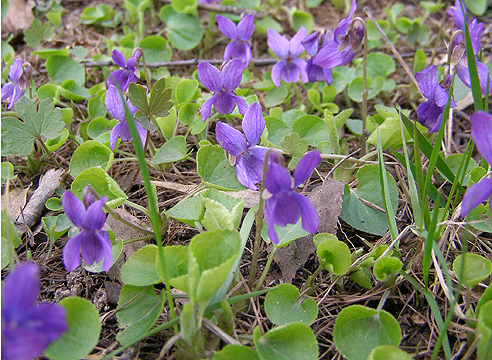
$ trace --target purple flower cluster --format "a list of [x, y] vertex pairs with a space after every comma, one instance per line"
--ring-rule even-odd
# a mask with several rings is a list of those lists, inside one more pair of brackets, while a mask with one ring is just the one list
[[228, 38], [232, 40], [226, 47], [224, 54], [224, 61], [229, 61], [231, 58], [236, 59], [244, 59], [247, 66], [252, 59], [251, 46], [249, 41], [255, 29], [254, 20], [254, 14], [249, 14], [242, 18], [237, 25], [232, 20], [220, 15], [216, 15], [216, 20], [220, 31]]
[[23, 69], [24, 63], [22, 59], [18, 58], [14, 60], [14, 64], [10, 66], [9, 73], [9, 77], [11, 82], [4, 85], [1, 89], [1, 101], [10, 100], [7, 108], [9, 110], [13, 109], [15, 104], [24, 94], [28, 83], [29, 73], [29, 68]]
[[138, 57], [132, 56], [129, 60], [125, 62], [125, 58], [123, 54], [118, 50], [113, 50], [112, 55], [113, 60], [121, 69], [111, 72], [107, 80], [107, 84], [108, 88], [117, 84], [121, 90], [121, 91], [125, 92], [128, 88], [130, 83], [132, 82], [136, 83], [138, 79], [139, 75], [138, 62]]
[[308, 179], [316, 166], [320, 163], [321, 159], [319, 151], [315, 150], [308, 153], [299, 161], [292, 177], [287, 169], [280, 165], [275, 155], [270, 156], [269, 168], [265, 176], [265, 184], [266, 191], [262, 195], [265, 199], [264, 217], [268, 228], [268, 235], [271, 241], [278, 245], [279, 239], [276, 233], [274, 225], [285, 226], [288, 224], [296, 224], [300, 217], [302, 218], [302, 228], [311, 233], [317, 232], [319, 222], [318, 215], [315, 208], [309, 200], [295, 190], [299, 185]]
[[15, 269], [7, 278], [2, 290], [1, 324], [2, 342], [1, 347], [3, 360], [30, 360], [40, 355], [50, 344], [61, 336], [68, 328], [65, 309], [58, 304], [46, 303], [35, 303], [40, 291], [41, 284], [38, 267], [32, 262], [26, 262], [18, 265]]
[[[304, 47], [306, 51], [311, 57], [306, 64], [306, 70], [309, 82], [326, 82], [329, 86], [332, 82], [332, 75], [331, 68], [326, 67], [324, 68], [320, 66], [313, 63], [313, 61], [320, 49], [324, 47], [328, 44], [329, 40], [326, 33], [324, 37], [318, 32], [313, 32], [308, 36], [301, 42]], [[324, 41], [321, 43], [322, 39]]]
[[[492, 164], [492, 115], [479, 110], [470, 117], [471, 125], [471, 134], [472, 138], [475, 143], [477, 148], [487, 163]], [[465, 218], [469, 212], [481, 203], [492, 197], [492, 178], [483, 178], [482, 180], [468, 188], [463, 198], [461, 205], [461, 217]]]
[[83, 192], [83, 201], [79, 200], [71, 191], [64, 191], [62, 199], [62, 204], [66, 214], [73, 224], [80, 229], [79, 233], [68, 241], [63, 251], [63, 261], [67, 270], [69, 272], [80, 266], [80, 253], [87, 264], [91, 265], [95, 262], [99, 262], [104, 259], [101, 270], [108, 271], [112, 265], [113, 261], [112, 254], [112, 247], [108, 233], [104, 228], [106, 220], [106, 214], [101, 210], [108, 198], [102, 197], [97, 202], [86, 186]]

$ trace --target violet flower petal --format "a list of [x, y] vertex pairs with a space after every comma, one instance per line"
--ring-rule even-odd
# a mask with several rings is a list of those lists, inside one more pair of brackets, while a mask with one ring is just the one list
[[296, 193], [292, 191], [289, 191], [284, 193], [276, 195], [277, 199], [276, 207], [277, 207], [276, 211], [274, 215], [274, 223], [278, 225], [283, 227], [289, 224], [294, 224], [298, 221], [301, 214], [299, 207], [296, 201], [295, 195]]
[[283, 36], [274, 30], [269, 28], [267, 31], [267, 43], [271, 50], [281, 59], [286, 59], [289, 54], [289, 47], [290, 45], [288, 40]]
[[81, 249], [82, 241], [84, 241], [86, 236], [86, 231], [81, 231], [75, 236], [70, 239], [65, 245], [63, 252], [63, 261], [66, 269], [69, 273], [80, 266], [80, 253]]
[[116, 65], [117, 64], [119, 67], [124, 68], [125, 68], [126, 64], [125, 63], [125, 58], [121, 51], [117, 50], [113, 50], [112, 53], [112, 58]]
[[475, 142], [476, 146], [480, 153], [487, 162], [487, 163], [492, 164], [492, 115], [482, 111], [478, 111], [471, 116], [470, 119], [472, 127], [471, 132], [472, 138]]
[[433, 65], [421, 71], [416, 73], [415, 76], [420, 91], [423, 96], [429, 100], [434, 100], [434, 98], [438, 81], [439, 72], [438, 71], [437, 66]]
[[231, 113], [234, 109], [236, 105], [236, 103], [234, 97], [230, 94], [225, 92], [221, 92], [217, 94], [214, 104], [214, 109], [218, 112], [222, 114], [227, 114]]
[[232, 40], [236, 40], [237, 39], [236, 32], [236, 24], [231, 20], [224, 16], [216, 14], [215, 17], [219, 30], [228, 38]]
[[246, 41], [250, 39], [255, 29], [254, 19], [254, 15], [252, 14], [247, 14], [244, 18], [240, 20], [237, 26], [236, 31], [236, 39]]
[[98, 238], [102, 247], [102, 255], [104, 259], [102, 266], [102, 270], [104, 271], [108, 271], [111, 267], [113, 265], [112, 246], [109, 236], [108, 232], [106, 231], [102, 231], [98, 230], [97, 232], [96, 230], [96, 235]]
[[264, 211], [264, 213], [265, 221], [268, 227], [268, 235], [270, 239], [273, 243], [277, 244], [279, 243], [279, 239], [276, 233], [274, 225], [274, 216], [276, 209], [277, 198], [275, 196], [265, 200]]
[[281, 77], [286, 83], [291, 83], [296, 82], [301, 74], [301, 72], [297, 64], [292, 61], [288, 62], [286, 62], [285, 66], [282, 68]]
[[[26, 262], [20, 264], [9, 276], [2, 290], [3, 291], [2, 308], [8, 309], [6, 313], [1, 315], [7, 315], [9, 319], [14, 321], [19, 319], [27, 309], [33, 306], [39, 294], [40, 288], [39, 268], [32, 262]], [[22, 283], [22, 287], [18, 285]]]
[[107, 110], [110, 114], [113, 117], [117, 120], [121, 122], [125, 122], [125, 111], [121, 97], [119, 92], [115, 86], [111, 85], [108, 89], [106, 93], [105, 103]]
[[244, 157], [241, 155], [236, 158], [236, 160], [235, 169], [238, 180], [241, 184], [253, 190], [257, 190], [258, 189], [255, 184], [257, 182], [261, 180], [261, 179], [255, 182], [251, 177], [247, 167], [244, 160]]
[[197, 65], [198, 73], [198, 78], [206, 88], [214, 92], [218, 92], [222, 91], [223, 85], [223, 81], [221, 72], [214, 66], [207, 62], [203, 62]]
[[272, 82], [278, 87], [282, 86], [281, 85], [281, 81], [280, 81], [283, 70], [287, 63], [285, 60], [281, 60], [281, 61], [273, 65], [275, 66], [272, 67], [271, 76]]
[[238, 107], [238, 110], [241, 115], [245, 115], [248, 109], [248, 106], [245, 100], [242, 98], [236, 95], [230, 95], [236, 103]]
[[317, 55], [314, 57], [313, 62], [316, 65], [327, 68], [331, 68], [344, 65], [351, 61], [355, 56], [355, 54], [348, 45], [343, 51], [338, 51], [339, 44], [332, 40], [331, 42], [321, 48]]
[[112, 129], [110, 133], [110, 146], [112, 150], [114, 150], [118, 139], [122, 130], [126, 125], [126, 129], [127, 127], [126, 122], [118, 122]]
[[298, 58], [304, 51], [304, 47], [301, 42], [306, 38], [307, 34], [305, 27], [301, 27], [297, 32], [291, 39], [289, 43], [289, 56], [294, 58]]
[[294, 171], [294, 188], [295, 188], [308, 179], [317, 165], [321, 162], [321, 158], [320, 154], [318, 150], [314, 150], [305, 154], [299, 161]]
[[103, 197], [97, 201], [93, 203], [87, 208], [86, 213], [83, 220], [82, 227], [89, 230], [95, 230], [102, 229], [106, 221], [107, 216], [103, 211], [103, 206], [107, 200], [107, 197]]
[[299, 70], [301, 78], [301, 81], [304, 83], [308, 82], [308, 76], [306, 70], [306, 62], [305, 60], [297, 59], [292, 59], [292, 63], [294, 63], [297, 67]]
[[304, 47], [309, 55], [313, 57], [318, 53], [319, 47], [319, 33], [320, 32], [317, 31], [313, 32], [309, 35], [303, 40], [302, 39], [301, 43]]
[[264, 161], [266, 153], [268, 149], [264, 147], [258, 147], [258, 146], [244, 152], [242, 158], [249, 177], [255, 184], [262, 180], [263, 166]]
[[437, 132], [440, 126], [442, 117], [442, 109], [436, 105], [436, 103], [431, 101], [427, 101], [419, 105], [417, 109], [418, 120], [421, 124], [429, 129], [429, 133]]
[[247, 149], [246, 141], [243, 134], [238, 130], [223, 122], [218, 122], [215, 129], [216, 133], [216, 138], [221, 147], [229, 153], [234, 156], [238, 156]]
[[10, 82], [1, 87], [1, 100], [2, 102], [6, 100], [11, 97], [13, 93], [16, 86], [13, 82]]
[[9, 78], [16, 84], [17, 84], [22, 74], [23, 70], [22, 68], [23, 60], [19, 58], [14, 59], [14, 64], [10, 66], [9, 73]]
[[[233, 53], [237, 52], [236, 50], [237, 42], [235, 41], [233, 41], [226, 46], [224, 53], [224, 61], [227, 61], [231, 59]], [[236, 57], [239, 58], [239, 56]]]
[[243, 71], [245, 70], [246, 66], [240, 59], [233, 59], [226, 64], [222, 70], [223, 81], [223, 85], [225, 92], [229, 92], [235, 90], [240, 84], [242, 76]]
[[318, 229], [319, 222], [319, 218], [315, 208], [308, 198], [302, 195], [295, 192], [292, 192], [294, 197], [300, 210], [302, 222], [302, 228], [306, 231], [310, 233], [316, 233]]
[[82, 257], [87, 265], [91, 265], [95, 262], [100, 262], [103, 258], [104, 254], [103, 250], [102, 245], [99, 239], [96, 235], [96, 230], [88, 230], [84, 232], [84, 236], [83, 243], [81, 247], [81, 251]]
[[62, 198], [62, 205], [64, 209], [66, 214], [72, 223], [79, 228], [83, 227], [85, 214], [86, 214], [86, 209], [82, 201], [77, 198], [71, 191], [64, 191]]
[[260, 105], [256, 102], [251, 104], [245, 114], [243, 119], [242, 126], [244, 132], [248, 143], [248, 148], [258, 144], [265, 127], [265, 121], [262, 114], [262, 109]]
[[212, 106], [215, 102], [219, 94], [220, 93], [217, 93], [215, 94], [204, 102], [201, 107], [199, 112], [200, 112], [202, 121], [206, 121], [211, 115], [211, 108]]
[[288, 171], [282, 166], [276, 163], [271, 163], [267, 172], [265, 176], [265, 186], [268, 191], [272, 194], [276, 194], [281, 192], [285, 192], [290, 190], [292, 185], [292, 179]]
[[488, 199], [492, 196], [492, 178], [485, 178], [476, 183], [469, 187], [466, 192], [461, 203], [461, 212], [460, 216], [465, 219], [469, 212], [480, 204]]

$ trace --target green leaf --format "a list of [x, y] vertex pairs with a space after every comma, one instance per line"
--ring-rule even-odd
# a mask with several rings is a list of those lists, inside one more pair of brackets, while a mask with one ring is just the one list
[[253, 342], [262, 360], [316, 360], [318, 357], [318, 345], [314, 334], [308, 325], [298, 322], [294, 322], [288, 324], [279, 326], [272, 329], [262, 336], [259, 328], [257, 326], [253, 333]]
[[106, 118], [102, 117], [97, 117], [93, 119], [92, 119], [89, 124], [87, 128], [87, 132], [89, 136], [93, 139], [97, 138], [103, 134], [108, 132], [109, 126], [109, 122]]
[[172, 208], [164, 212], [166, 215], [191, 226], [195, 226], [195, 222], [200, 221], [203, 215], [204, 207], [203, 201], [199, 195], [194, 197], [188, 198], [181, 201], [176, 205]]
[[275, 117], [271, 116], [266, 116], [265, 119], [266, 127], [268, 135], [268, 140], [279, 147], [280, 145], [286, 135], [291, 134], [292, 130], [281, 120]]
[[193, 103], [186, 103], [180, 107], [178, 114], [178, 118], [181, 123], [185, 125], [190, 126], [198, 119], [201, 121], [198, 116], [197, 117], [199, 107], [197, 104]]
[[249, 347], [242, 345], [238, 345], [231, 344], [227, 345], [219, 351], [214, 354], [213, 360], [260, 360], [259, 356], [255, 350]]
[[124, 329], [115, 336], [122, 346], [132, 343], [134, 339], [142, 335], [151, 328], [160, 315], [164, 304], [164, 292], [160, 295], [156, 295], [155, 291], [153, 286], [143, 287], [138, 287], [124, 284], [121, 291], [118, 302], [118, 308], [122, 307], [117, 313], [119, 328]]
[[193, 258], [198, 268], [199, 277], [196, 285], [191, 281], [192, 287], [189, 294], [197, 303], [207, 303], [219, 289], [227, 277], [236, 257], [240, 250], [240, 239], [237, 231], [225, 230], [217, 230], [213, 231], [208, 231], [195, 236], [191, 241], [189, 246]]
[[[385, 213], [367, 205], [359, 199], [361, 198], [381, 208], [384, 208], [384, 204], [379, 176], [379, 165], [365, 165], [358, 170], [357, 175], [359, 182], [359, 187], [356, 189], [350, 189], [346, 187], [345, 195], [342, 196], [342, 213], [341, 218], [356, 229], [380, 236], [384, 235], [389, 228]], [[398, 193], [395, 181], [387, 171], [389, 190], [392, 207], [396, 212], [398, 201]]]
[[194, 79], [182, 79], [184, 80], [180, 81], [176, 88], [176, 96], [177, 104], [183, 104], [190, 101], [198, 88], [198, 81]]
[[55, 27], [50, 23], [46, 21], [43, 25], [39, 19], [34, 19], [31, 24], [31, 29], [26, 29], [24, 32], [25, 37], [24, 39], [29, 47], [34, 49], [38, 47], [41, 42], [47, 42], [52, 41], [55, 35]]
[[83, 66], [78, 62], [70, 57], [64, 56], [50, 56], [46, 62], [46, 68], [48, 75], [52, 81], [57, 84], [61, 85], [67, 80], [73, 80], [76, 85], [83, 86], [85, 83], [85, 70]]
[[199, 20], [194, 15], [173, 12], [166, 20], [166, 31], [167, 37], [172, 46], [180, 50], [187, 51], [195, 48], [202, 41], [203, 35], [203, 29]]
[[339, 314], [335, 322], [333, 337], [336, 348], [346, 357], [350, 360], [365, 360], [373, 348], [382, 345], [387, 345], [398, 346], [401, 340], [401, 331], [397, 321], [391, 314], [383, 310], [378, 311], [374, 309], [360, 305], [351, 305], [343, 309]]
[[121, 279], [123, 283], [135, 286], [145, 286], [159, 283], [164, 280], [158, 275], [156, 265], [156, 260], [158, 249], [156, 245], [149, 244], [143, 247], [136, 252], [125, 262], [121, 268]]
[[305, 28], [307, 33], [310, 34], [312, 30], [314, 25], [314, 20], [313, 15], [307, 12], [300, 11], [293, 7], [292, 10], [289, 15], [289, 19], [293, 28], [296, 32], [302, 27], [304, 27]]
[[372, 288], [371, 277], [371, 275], [368, 269], [364, 267], [365, 268], [360, 267], [362, 268], [359, 268], [354, 272], [350, 275], [351, 279], [359, 285], [365, 288], [370, 289]]
[[[396, 71], [395, 61], [388, 55], [384, 53], [378, 52], [373, 52], [368, 55], [367, 60], [367, 76], [373, 80], [377, 77], [380, 76], [384, 78]], [[358, 66], [356, 70], [356, 76], [362, 76], [362, 61]]]
[[274, 88], [266, 94], [264, 103], [266, 108], [269, 108], [277, 106], [283, 103], [286, 99], [289, 93], [289, 92], [286, 86], [282, 86], [280, 87], [276, 87]]
[[183, 13], [192, 14], [196, 12], [196, 11], [198, 0], [171, 0], [171, 4], [174, 10], [179, 13]]
[[83, 358], [90, 353], [97, 344], [101, 328], [101, 324], [98, 311], [90, 301], [79, 297], [69, 297], [61, 300], [60, 305], [64, 307], [67, 315], [67, 321], [70, 328], [65, 332], [43, 352], [49, 357], [55, 360], [77, 360]]
[[422, 49], [418, 49], [414, 54], [413, 67], [413, 72], [414, 74], [421, 71], [426, 67], [426, 63], [427, 57], [425, 53]]
[[267, 294], [264, 303], [266, 313], [271, 322], [276, 325], [284, 325], [293, 322], [300, 322], [308, 325], [315, 321], [318, 313], [318, 308], [316, 302], [310, 297], [301, 297], [298, 289], [294, 286], [290, 284], [281, 284]]
[[104, 103], [97, 97], [93, 97], [89, 99], [88, 104], [88, 114], [90, 119], [93, 119], [99, 117], [105, 117], [107, 113], [106, 107]]
[[480, 316], [482, 307], [487, 303], [492, 300], [492, 286], [489, 285], [480, 297], [480, 299], [477, 304], [475, 310], [476, 316], [478, 317]]
[[234, 230], [231, 213], [224, 206], [218, 202], [214, 200], [206, 198], [202, 198], [206, 209], [202, 222], [206, 229], [210, 231], [221, 229], [225, 229]]
[[267, 15], [262, 19], [255, 21], [256, 25], [255, 29], [258, 33], [266, 35], [267, 31], [267, 29], [271, 28], [279, 33], [281, 33], [284, 31], [283, 27], [278, 21], [271, 17], [271, 16]]
[[22, 122], [13, 117], [6, 117], [2, 119], [2, 124], [3, 130], [2, 139], [5, 143], [9, 152], [21, 156], [25, 156], [31, 153], [34, 149], [34, 139], [40, 139], [42, 136], [48, 139], [55, 139], [60, 135], [66, 124], [62, 120], [62, 113], [60, 108], [53, 108], [52, 102], [48, 99], [41, 100], [37, 108], [34, 101], [24, 96], [15, 105], [15, 109], [19, 116], [24, 121]]
[[99, 196], [105, 196], [109, 199], [106, 203], [109, 207], [114, 208], [122, 204], [127, 198], [126, 194], [121, 189], [117, 183], [110, 177], [108, 173], [100, 168], [94, 167], [83, 170], [77, 177], [76, 177], [72, 184], [71, 188], [72, 192], [81, 199], [83, 190], [89, 183]]
[[70, 161], [70, 166], [69, 166], [72, 176], [76, 177], [85, 170], [92, 167], [99, 167], [107, 171], [108, 171], [113, 162], [114, 154], [112, 150], [106, 146], [94, 140], [88, 140], [80, 145], [74, 152]]
[[151, 35], [146, 37], [141, 41], [140, 46], [144, 53], [146, 63], [157, 62], [163, 62], [171, 60], [172, 52], [166, 39], [158, 35]]
[[6, 180], [9, 179], [13, 179], [17, 177], [17, 175], [14, 175], [14, 167], [12, 163], [8, 162], [1, 162], [1, 184], [3, 185]]
[[[282, 247], [286, 246], [296, 239], [309, 235], [309, 233], [302, 228], [302, 219], [300, 218], [296, 224], [288, 224], [284, 227], [279, 226], [274, 224], [275, 230], [279, 240], [277, 247]], [[268, 226], [264, 221], [261, 234], [263, 239], [270, 241], [268, 234]]]
[[479, 340], [477, 347], [477, 358], [480, 360], [488, 360], [492, 359], [492, 347], [491, 343], [492, 339], [492, 301], [488, 301], [488, 302], [484, 304], [483, 309], [478, 317], [478, 323], [476, 329], [476, 335]]
[[66, 79], [58, 88], [59, 94], [69, 100], [78, 101], [88, 98], [90, 95], [86, 88], [75, 83], [75, 81], [71, 79]]
[[57, 150], [64, 144], [68, 137], [70, 133], [69, 133], [68, 129], [64, 128], [61, 133], [60, 136], [54, 139], [45, 141], [45, 144], [47, 148], [50, 152], [53, 152]]
[[487, 4], [486, 0], [465, 0], [465, 5], [468, 10], [473, 14], [477, 16], [480, 16], [485, 14], [487, 8]]
[[311, 115], [305, 115], [296, 120], [294, 124], [293, 129], [299, 136], [299, 138], [304, 138], [308, 139], [310, 146], [316, 147], [321, 141], [326, 140], [327, 136], [328, 136], [326, 124], [324, 120], [317, 116]]
[[[382, 91], [385, 81], [385, 79], [381, 76], [377, 76], [371, 80], [371, 78], [367, 78], [367, 92], [368, 90], [367, 98], [371, 99], [378, 95]], [[362, 96], [363, 90], [363, 79], [361, 76], [355, 78], [350, 84], [348, 90], [349, 97], [354, 101], [358, 102], [362, 102], [363, 98]]]
[[378, 281], [386, 281], [392, 278], [390, 276], [397, 274], [401, 269], [403, 264], [398, 258], [390, 256], [385, 256], [380, 259], [375, 263], [373, 268], [373, 272], [375, 276]]
[[471, 288], [477, 284], [481, 281], [487, 278], [492, 272], [492, 265], [491, 261], [484, 257], [477, 254], [467, 253], [458, 256], [453, 262], [452, 267], [456, 277], [467, 287]]
[[183, 159], [187, 157], [186, 139], [180, 135], [172, 138], [168, 141], [161, 147], [157, 150], [154, 156], [151, 161], [152, 164], [157, 164], [168, 163], [178, 161]]
[[172, 108], [173, 104], [170, 100], [171, 96], [171, 89], [166, 86], [166, 79], [162, 78], [153, 85], [150, 97], [149, 108], [150, 106], [150, 114], [145, 115], [154, 115], [160, 117], [165, 117], [169, 115], [169, 110]]
[[306, 6], [309, 8], [315, 8], [320, 5], [323, 1], [324, 0], [306, 0]]
[[333, 234], [322, 233], [316, 235], [313, 240], [317, 248], [317, 254], [321, 266], [326, 270], [336, 275], [342, 275], [349, 271], [351, 263], [351, 254], [347, 245], [343, 242], [338, 240]]
[[205, 145], [198, 150], [196, 159], [197, 163], [197, 171], [203, 182], [209, 186], [222, 190], [244, 190], [245, 188], [237, 179], [236, 171], [226, 158], [224, 154], [224, 150], [218, 145]]
[[144, 86], [134, 83], [130, 83], [129, 86], [128, 96], [130, 101], [136, 107], [146, 116], [150, 115], [150, 107], [148, 103], [146, 92], [146, 88]]
[[368, 360], [412, 360], [412, 358], [409, 354], [395, 346], [386, 345], [378, 346], [371, 351], [367, 359]]
[[159, 257], [157, 257], [157, 274], [163, 279], [168, 278], [171, 285], [176, 287], [184, 291], [188, 291], [186, 283], [185, 286], [180, 286], [178, 278], [183, 277], [188, 273], [189, 251], [189, 246], [176, 245], [174, 246], [165, 246], [163, 249], [163, 258], [164, 264], [160, 263]]
[[[402, 141], [399, 117], [387, 117], [379, 128], [381, 139], [382, 145], [384, 150], [391, 148], [396, 150], [403, 146]], [[367, 140], [367, 143], [377, 146], [377, 131], [373, 131]], [[409, 140], [411, 137], [409, 133], [404, 129], [405, 136], [405, 140]]]
[[[230, 216], [231, 223], [232, 229], [237, 229], [241, 220], [243, 211], [243, 200], [239, 198], [235, 198], [223, 192], [221, 192], [215, 189], [211, 189], [204, 191], [201, 195], [207, 210], [210, 208], [206, 205], [214, 202], [221, 205], [224, 209]], [[214, 201], [209, 203], [208, 200]]]
[[304, 138], [300, 139], [298, 134], [294, 132], [290, 135], [285, 136], [283, 141], [281, 143], [282, 148], [287, 152], [291, 154], [292, 158], [287, 166], [291, 169], [295, 168], [298, 162], [304, 155], [308, 149], [309, 140], [305, 139]]
[[53, 56], [69, 57], [70, 55], [70, 50], [66, 49], [54, 49], [42, 48], [42, 49], [34, 51], [33, 50], [33, 54], [37, 55], [42, 59], [46, 60]]

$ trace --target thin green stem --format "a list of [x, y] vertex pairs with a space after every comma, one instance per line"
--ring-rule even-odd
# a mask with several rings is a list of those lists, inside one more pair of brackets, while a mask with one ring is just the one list
[[293, 85], [296, 97], [297, 103], [297, 107], [299, 107], [301, 103], [301, 97], [300, 92], [298, 86], [298, 84], [297, 83], [293, 83]]
[[257, 284], [255, 288], [255, 291], [258, 291], [263, 283], [271, 265], [273, 258], [277, 251], [278, 251], [279, 247], [275, 246], [274, 246], [269, 256], [266, 264], [259, 279]]
[[61, 165], [58, 163], [49, 150], [45, 144], [41, 139], [38, 139], [45, 152], [50, 158], [53, 162], [59, 169], [63, 169]]
[[362, 134], [360, 138], [361, 155], [364, 156], [367, 152], [366, 136], [365, 135], [366, 128], [368, 91], [367, 88], [367, 64], [368, 44], [367, 31], [365, 21], [359, 17], [355, 17], [352, 21], [350, 26], [355, 26], [355, 23], [358, 22], [362, 25], [364, 33], [364, 41], [363, 64], [363, 75], [362, 73], [363, 81], [363, 94], [362, 92], [363, 99], [361, 113], [362, 111]]

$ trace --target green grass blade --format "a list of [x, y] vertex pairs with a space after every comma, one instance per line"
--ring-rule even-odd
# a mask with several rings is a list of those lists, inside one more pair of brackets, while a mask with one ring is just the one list
[[[424, 283], [427, 290], [428, 287], [428, 278], [430, 267], [431, 258], [431, 254], [436, 233], [437, 223], [439, 219], [439, 205], [438, 207], [439, 200], [438, 200], [433, 210], [432, 214], [432, 218], [428, 228], [427, 236], [424, 244], [423, 257], [422, 262], [424, 278]], [[440, 198], [440, 193], [438, 193], [438, 199]]]

